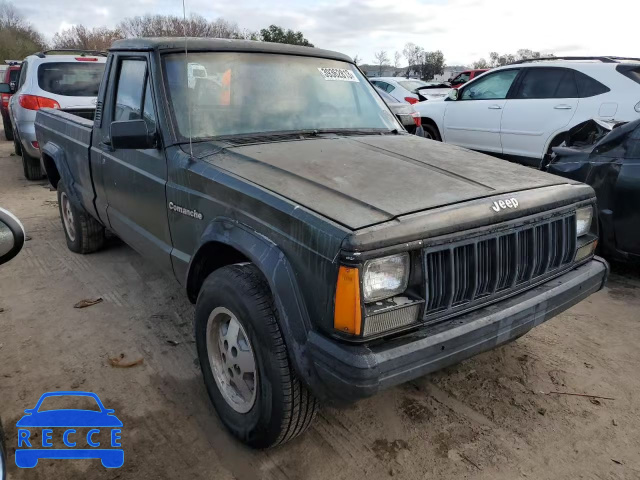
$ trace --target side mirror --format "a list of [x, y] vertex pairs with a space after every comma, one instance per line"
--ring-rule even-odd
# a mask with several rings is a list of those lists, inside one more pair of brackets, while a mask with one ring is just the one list
[[26, 237], [24, 229], [21, 223], [13, 214], [0, 207], [0, 264], [4, 264], [16, 256], [24, 246], [25, 238]]
[[458, 100], [459, 95], [459, 91], [456, 89], [452, 89], [448, 92], [447, 97], [447, 99], [450, 100], [454, 101]]
[[9, 94], [7, 93], [12, 93], [10, 85], [6, 83], [0, 83], [0, 93]]
[[115, 149], [144, 149], [155, 148], [155, 137], [149, 134], [146, 122], [141, 119], [133, 120], [115, 121], [111, 123], [110, 128], [111, 146]]

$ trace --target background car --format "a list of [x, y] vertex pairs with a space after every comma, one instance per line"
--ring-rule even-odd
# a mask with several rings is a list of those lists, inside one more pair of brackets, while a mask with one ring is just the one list
[[15, 93], [8, 102], [13, 131], [16, 154], [22, 155], [25, 178], [35, 180], [42, 178], [44, 170], [41, 168], [39, 146], [35, 136], [34, 122], [36, 111], [45, 107], [61, 109], [93, 120], [98, 89], [104, 69], [106, 58], [105, 53], [90, 51], [81, 51], [51, 50], [28, 56], [22, 63]]
[[548, 59], [526, 60], [494, 69], [469, 82], [457, 90], [451, 90], [446, 100], [421, 102], [415, 106], [422, 116], [422, 126], [443, 141], [512, 160], [526, 165], [539, 167], [552, 148], [563, 141], [567, 131], [577, 124], [592, 118], [607, 120], [632, 121], [640, 117], [640, 59], [625, 59], [614, 57], [556, 57]]
[[17, 85], [17, 81], [20, 69], [20, 62], [10, 62], [0, 78], [0, 83], [7, 83], [9, 86], [9, 93], [1, 93], [0, 110], [2, 117], [5, 138], [9, 141], [13, 141], [13, 133], [8, 109], [9, 101]]
[[408, 132], [420, 136], [424, 136], [424, 132], [421, 125], [421, 119], [419, 114], [411, 104], [397, 101], [396, 99], [378, 87], [374, 87], [390, 109]]
[[449, 85], [441, 82], [425, 82], [421, 80], [402, 77], [375, 77], [369, 79], [373, 84], [399, 101], [414, 104], [422, 101], [445, 96], [451, 88]]
[[554, 148], [550, 163], [545, 168], [548, 172], [589, 184], [594, 188], [598, 201], [600, 232], [599, 248], [603, 255], [613, 259], [640, 262], [640, 173], [640, 119], [621, 126], [591, 120], [582, 123], [570, 130], [562, 146]]
[[490, 69], [473, 69], [460, 72], [457, 76], [453, 77], [448, 80], [452, 88], [456, 89], [463, 85], [469, 81], [479, 76]]

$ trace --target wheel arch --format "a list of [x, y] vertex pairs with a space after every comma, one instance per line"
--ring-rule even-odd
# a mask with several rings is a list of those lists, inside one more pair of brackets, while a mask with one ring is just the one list
[[62, 180], [67, 188], [70, 196], [73, 200], [79, 203], [80, 199], [75, 191], [73, 183], [73, 178], [67, 164], [65, 152], [58, 146], [51, 143], [46, 143], [41, 149], [42, 162], [52, 187], [57, 188], [59, 181]]
[[438, 140], [442, 141], [442, 133], [439, 128], [437, 124], [431, 117], [421, 117], [421, 119], [423, 128], [426, 125], [432, 126], [435, 130], [438, 136]]
[[285, 255], [278, 246], [269, 239], [249, 227], [234, 220], [220, 217], [209, 224], [201, 237], [200, 243], [188, 266], [185, 283], [189, 300], [195, 302], [203, 282], [213, 271], [224, 266], [237, 263], [252, 262], [265, 277], [272, 293], [278, 314], [278, 323], [282, 333], [293, 365], [301, 380], [313, 389], [312, 380], [313, 370], [306, 352], [306, 344], [311, 325], [307, 309], [292, 267]]

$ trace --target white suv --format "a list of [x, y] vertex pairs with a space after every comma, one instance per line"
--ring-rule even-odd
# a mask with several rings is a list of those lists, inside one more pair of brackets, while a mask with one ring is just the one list
[[22, 62], [16, 91], [9, 101], [9, 110], [14, 136], [15, 153], [22, 156], [25, 177], [30, 180], [40, 179], [43, 175], [41, 167], [39, 146], [36, 139], [34, 123], [37, 110], [45, 107], [61, 109], [86, 118], [93, 119], [98, 91], [106, 60], [106, 54], [101, 52], [56, 50], [37, 53], [29, 56]]
[[592, 118], [621, 121], [632, 121], [640, 118], [640, 59], [626, 59], [615, 57], [566, 57], [524, 61], [491, 70], [452, 92], [443, 101], [431, 100], [413, 105], [421, 115], [423, 128], [427, 137], [499, 156], [533, 166], [539, 166], [552, 147], [561, 143], [566, 132], [575, 125]]

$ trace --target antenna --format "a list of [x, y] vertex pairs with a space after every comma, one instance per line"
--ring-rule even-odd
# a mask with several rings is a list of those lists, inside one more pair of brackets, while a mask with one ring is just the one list
[[187, 93], [186, 97], [187, 101], [188, 121], [189, 133], [189, 141], [190, 159], [193, 159], [192, 140], [192, 132], [191, 111], [191, 107], [189, 89], [188, 83], [189, 73], [188, 50], [187, 46], [188, 38], [186, 32], [186, 11], [185, 0], [182, 0], [183, 10], [183, 33], [185, 41], [185, 59], [187, 78]]

